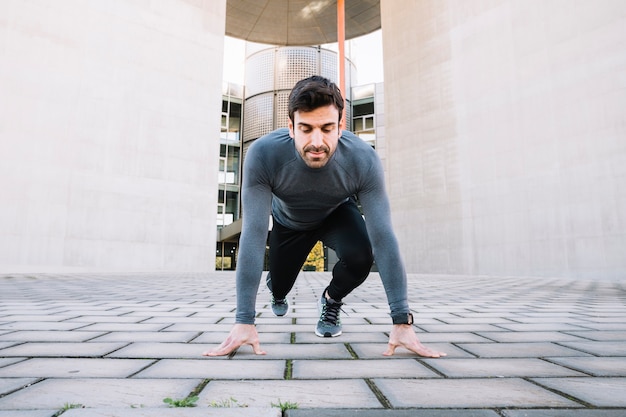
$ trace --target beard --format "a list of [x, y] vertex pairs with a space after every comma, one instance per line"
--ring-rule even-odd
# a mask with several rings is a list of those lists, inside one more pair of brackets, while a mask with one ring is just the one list
[[[330, 148], [324, 145], [318, 147], [309, 145], [302, 149], [301, 154], [303, 161], [311, 168], [320, 168], [326, 165], [330, 158], [331, 153]], [[318, 153], [318, 155], [312, 154], [310, 153]]]
[[322, 152], [329, 154], [330, 152], [330, 148], [324, 145], [319, 147], [314, 147], [316, 146], [308, 145], [310, 146], [306, 146], [303, 150], [303, 153], [313, 152], [317, 153]]

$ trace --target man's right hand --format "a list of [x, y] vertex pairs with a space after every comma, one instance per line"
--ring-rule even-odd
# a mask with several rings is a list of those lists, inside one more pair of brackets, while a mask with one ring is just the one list
[[204, 356], [222, 356], [227, 355], [234, 351], [243, 345], [251, 345], [255, 354], [260, 355], [264, 355], [267, 353], [261, 349], [257, 331], [255, 326], [252, 324], [235, 324], [231, 330], [227, 338], [215, 349], [207, 351], [202, 354]]

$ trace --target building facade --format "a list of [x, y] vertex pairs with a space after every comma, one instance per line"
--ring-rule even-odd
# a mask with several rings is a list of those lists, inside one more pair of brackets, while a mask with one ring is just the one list
[[[534, 276], [624, 280], [626, 275], [626, 92], [624, 77], [626, 65], [626, 3], [622, 0], [575, 1], [461, 0], [382, 0], [371, 21], [381, 20], [384, 62], [384, 114], [376, 145], [385, 164], [394, 224], [408, 273]], [[226, 0], [198, 2], [182, 1], [57, 1], [0, 1], [0, 271], [5, 272], [215, 270], [216, 241], [225, 242], [236, 222], [216, 230], [216, 204], [222, 225], [237, 216], [235, 158], [245, 154], [247, 136], [239, 149], [227, 135], [221, 140], [220, 112], [231, 116], [231, 108], [221, 109], [223, 48], [227, 9], [235, 12], [232, 25], [249, 15]], [[243, 115], [247, 100], [270, 103], [278, 115], [286, 85], [262, 86], [289, 76], [272, 67], [273, 77], [245, 82], [259, 87], [255, 94], [243, 93]], [[347, 2], [348, 23], [362, 15], [359, 2]], [[281, 9], [269, 11], [273, 15], [302, 19], [302, 15]], [[275, 127], [267, 125], [251, 137]], [[285, 29], [298, 32], [297, 22]], [[367, 135], [367, 117], [360, 128]]]

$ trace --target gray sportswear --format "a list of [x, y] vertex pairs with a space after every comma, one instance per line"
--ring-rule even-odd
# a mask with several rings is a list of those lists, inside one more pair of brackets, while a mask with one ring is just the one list
[[237, 302], [236, 323], [254, 324], [256, 299], [263, 268], [270, 213], [275, 221], [292, 230], [311, 230], [319, 226], [328, 215], [351, 196], [356, 196], [361, 204], [376, 263], [378, 267], [392, 315], [409, 312], [406, 275], [396, 238], [392, 230], [389, 201], [385, 189], [382, 165], [378, 156], [372, 147], [350, 132], [344, 131], [338, 142], [337, 149], [323, 168], [309, 168], [297, 151], [288, 129], [282, 128], [262, 137], [252, 144], [246, 154], [243, 170], [242, 193], [243, 222], [236, 272]]

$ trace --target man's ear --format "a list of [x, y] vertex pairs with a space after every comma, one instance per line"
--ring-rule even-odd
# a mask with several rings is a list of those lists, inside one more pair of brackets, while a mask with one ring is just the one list
[[295, 138], [294, 127], [293, 122], [289, 117], [288, 121], [289, 135], [291, 138]]

